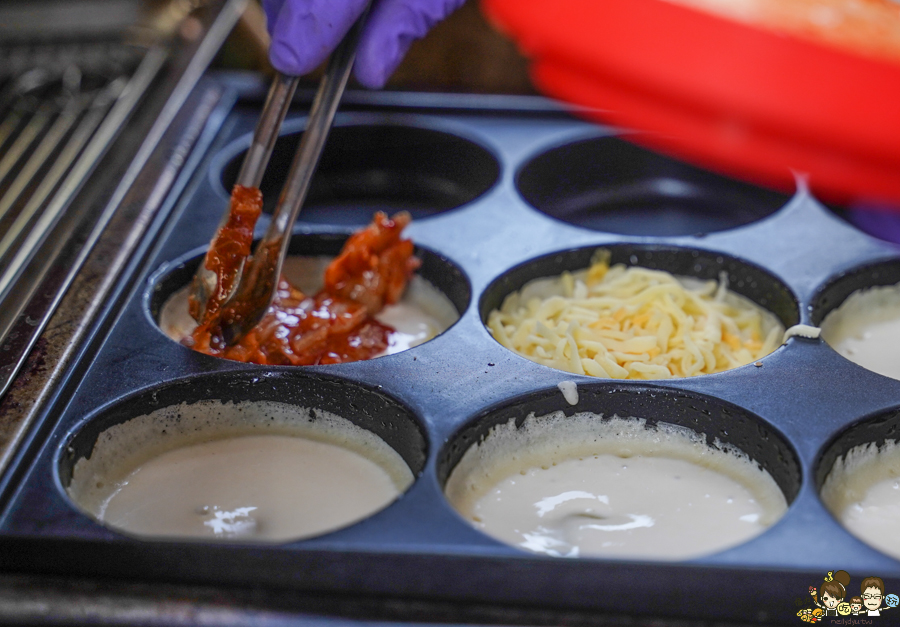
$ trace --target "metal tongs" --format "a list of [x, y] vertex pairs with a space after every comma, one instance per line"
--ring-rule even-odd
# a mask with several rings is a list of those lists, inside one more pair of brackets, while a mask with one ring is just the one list
[[[369, 9], [368, 5], [331, 55], [311, 107], [309, 118], [267, 231], [250, 258], [239, 271], [233, 292], [222, 306], [222, 337], [228, 345], [234, 344], [254, 327], [264, 315], [274, 296], [292, 233], [292, 229], [306, 196], [354, 62], [358, 40]], [[259, 186], [297, 83], [298, 79], [278, 74], [272, 85], [251, 145], [236, 182], [249, 188]], [[202, 263], [198, 270], [192, 287], [195, 297], [208, 296], [216, 287], [216, 277]]]
[[[250, 144], [235, 183], [241, 186], [255, 188], [259, 188], [284, 119], [299, 81], [299, 77], [291, 77], [278, 73], [272, 83]], [[201, 322], [205, 316], [208, 299], [218, 290], [218, 276], [206, 267], [208, 258], [214, 248], [215, 240], [229, 219], [231, 208], [230, 202], [216, 229], [214, 238], [203, 260], [195, 273], [191, 286], [191, 298], [199, 308], [197, 323]], [[243, 259], [235, 270], [234, 288], [228, 298], [232, 298], [241, 279], [248, 259]]]

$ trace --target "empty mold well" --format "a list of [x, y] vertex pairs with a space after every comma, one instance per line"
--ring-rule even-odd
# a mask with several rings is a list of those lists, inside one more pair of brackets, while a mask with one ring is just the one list
[[[368, 223], [376, 210], [392, 214], [401, 210], [409, 211], [415, 220], [443, 212], [473, 201], [491, 188], [499, 178], [500, 166], [496, 158], [486, 149], [467, 139], [438, 130], [396, 124], [336, 125], [331, 131], [298, 221], [312, 223], [344, 225], [363, 225]], [[260, 188], [263, 193], [265, 213], [273, 213], [302, 134], [294, 132], [279, 136]], [[230, 193], [245, 154], [245, 148], [226, 162], [221, 172], [221, 184]]]
[[599, 137], [580, 141], [554, 148], [533, 158], [518, 171], [516, 181], [519, 192], [528, 203], [549, 216], [574, 225], [595, 230], [630, 235], [686, 235], [727, 230], [762, 219], [777, 211], [788, 202], [789, 196], [712, 173], [658, 154], [614, 137]]

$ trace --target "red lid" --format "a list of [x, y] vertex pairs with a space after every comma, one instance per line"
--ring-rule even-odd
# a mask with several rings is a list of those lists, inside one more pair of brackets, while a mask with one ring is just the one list
[[888, 202], [900, 206], [900, 63], [867, 56], [810, 40], [749, 25], [662, 0], [563, 0], [551, 4], [544, 0], [482, 0], [488, 16], [517, 40], [531, 61], [535, 85], [552, 96], [589, 108], [585, 115], [616, 126], [638, 130], [635, 141], [720, 172], [784, 190], [795, 188], [795, 173], [806, 176], [812, 190], [824, 200], [845, 204], [860, 200]]

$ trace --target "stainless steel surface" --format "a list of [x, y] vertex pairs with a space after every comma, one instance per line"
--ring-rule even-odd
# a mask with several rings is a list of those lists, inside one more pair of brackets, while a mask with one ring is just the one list
[[[66, 107], [0, 202], [0, 210], [26, 200], [12, 223], [8, 225], [0, 238], [0, 300], [4, 305], [0, 312], [0, 345], [13, 332], [22, 314], [50, 267], [63, 234], [56, 235], [56, 245], [51, 234], [71, 200], [127, 121], [165, 61], [166, 51], [157, 48], [149, 51], [130, 79], [119, 77], [110, 82], [95, 95], [85, 97], [83, 105], [77, 97], [72, 99], [73, 107]], [[19, 331], [30, 333], [32, 341], [22, 345], [17, 355], [1, 368], [0, 395], [4, 393], [52, 311], [48, 310], [39, 322]], [[21, 194], [27, 189], [32, 189], [30, 196], [24, 199]], [[66, 144], [58, 146], [63, 136], [68, 136]]]
[[247, 187], [259, 187], [276, 141], [281, 127], [299, 81], [299, 77], [292, 77], [277, 73], [274, 79], [265, 103], [251, 143], [237, 178], [237, 184]]
[[[0, 365], [0, 397], [5, 392], [47, 320], [50, 309], [33, 324], [23, 324], [22, 315], [55, 259], [53, 239], [62, 242], [68, 234], [55, 230], [69, 203], [121, 130], [168, 56], [164, 48], [141, 49], [118, 42], [97, 43], [98, 51], [88, 44], [80, 45], [76, 54], [69, 45], [47, 44], [40, 55], [32, 50], [35, 66], [10, 79], [9, 103], [2, 126], [4, 134], [2, 146], [10, 145], [0, 162], [0, 300], [0, 346], [4, 346], [4, 358]], [[18, 341], [13, 350], [6, 342], [13, 334]], [[111, 51], [118, 46], [127, 47], [116, 54]], [[95, 60], [98, 55], [106, 57], [99, 65]]]
[[[64, 190], [70, 201], [55, 200], [50, 209], [58, 215], [50, 236], [39, 243], [35, 258], [43, 262], [27, 266], [35, 272], [28, 280], [15, 282], [10, 294], [27, 303], [4, 342], [0, 342], [0, 373], [4, 382], [13, 381], [0, 400], [0, 482], [8, 465], [30, 436], [33, 424], [46, 403], [57, 394], [60, 379], [89, 336], [98, 315], [109, 305], [116, 280], [133, 259], [139, 242], [177, 178], [223, 89], [198, 88], [201, 77], [242, 13], [247, 0], [221, 0], [187, 18], [197, 27], [151, 48], [129, 84], [119, 96], [83, 152], [95, 149], [103, 153], [93, 165], [80, 160], [63, 179], [55, 198]], [[6, 314], [4, 300], [0, 315]]]
[[[28, 187], [35, 182], [40, 171], [50, 165], [37, 189], [0, 242], [0, 260], [10, 252], [15, 243], [32, 223], [47, 199], [64, 175], [75, 162], [113, 104], [123, 92], [128, 80], [123, 76], [112, 81], [96, 94], [80, 94], [71, 97], [53, 125], [0, 201], [0, 219], [4, 217], [25, 192]], [[5, 285], [0, 281], [0, 294]], [[62, 143], [67, 136], [69, 141]]]
[[[236, 181], [237, 185], [255, 188], [259, 187], [283, 122], [299, 82], [299, 77], [291, 77], [278, 73], [274, 78], [252, 139]], [[199, 305], [197, 323], [201, 322], [205, 314], [207, 302], [218, 286], [218, 276], [207, 268], [208, 253], [213, 250], [220, 230], [228, 221], [231, 208], [229, 204], [224, 212], [204, 262], [199, 265], [191, 284], [191, 299]], [[239, 283], [247, 259], [243, 259], [235, 270], [235, 275], [232, 285], [236, 287]]]
[[[0, 197], [0, 400], [7, 393], [17, 373], [21, 370], [78, 268], [59, 259], [65, 249], [95, 241], [93, 235], [74, 243], [81, 220], [97, 219], [100, 209], [77, 209], [70, 205], [90, 180], [104, 156], [123, 133], [137, 109], [147, 108], [148, 95], [166, 66], [179, 65], [170, 54], [201, 42], [185, 41], [211, 34], [193, 29], [200, 23], [204, 4], [212, 7], [204, 13], [216, 12], [227, 0], [211, 3], [204, 0], [93, 0], [76, 3], [42, 0], [0, 3]], [[209, 62], [234, 24], [233, 20], [224, 33], [216, 33], [216, 46], [204, 59]], [[195, 83], [203, 69], [191, 74]]]
[[[278, 203], [265, 236], [257, 246], [246, 270], [243, 274], [233, 296], [223, 305], [223, 337], [228, 344], [234, 343], [252, 329], [264, 315], [274, 295], [291, 236], [291, 231], [304, 202], [355, 59], [358, 40], [369, 11], [368, 6], [332, 54], [312, 105], [310, 115]], [[240, 315], [231, 318], [227, 312], [233, 308], [241, 310]]]

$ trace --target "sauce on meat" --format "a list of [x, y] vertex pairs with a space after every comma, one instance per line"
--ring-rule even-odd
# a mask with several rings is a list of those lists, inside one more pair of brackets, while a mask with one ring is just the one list
[[262, 210], [262, 195], [259, 189], [235, 185], [232, 192], [227, 222], [219, 229], [214, 237], [204, 261], [206, 269], [216, 275], [216, 287], [207, 300], [205, 310], [201, 310], [201, 304], [192, 296], [189, 301], [189, 313], [200, 325], [209, 324], [217, 319], [220, 309], [232, 292], [240, 275], [240, 271], [251, 252], [254, 228]]
[[[229, 220], [212, 242], [214, 250], [208, 255], [207, 268], [216, 273], [220, 285], [207, 303], [206, 312], [196, 329], [181, 342], [199, 352], [236, 361], [269, 365], [309, 365], [342, 363], [369, 359], [383, 353], [388, 347], [393, 328], [373, 318], [386, 305], [398, 302], [420, 261], [415, 256], [412, 240], [401, 238], [402, 232], [412, 219], [408, 213], [402, 211], [391, 218], [380, 212], [375, 215], [372, 223], [349, 238], [339, 255], [326, 267], [324, 287], [313, 296], [305, 294], [281, 277], [272, 303], [260, 323], [233, 345], [227, 345], [222, 332], [229, 316], [240, 315], [239, 308], [223, 305], [232, 289], [239, 266], [249, 254], [254, 225], [261, 209], [261, 195], [257, 190], [235, 186]], [[195, 303], [190, 303], [192, 316], [197, 307]]]

